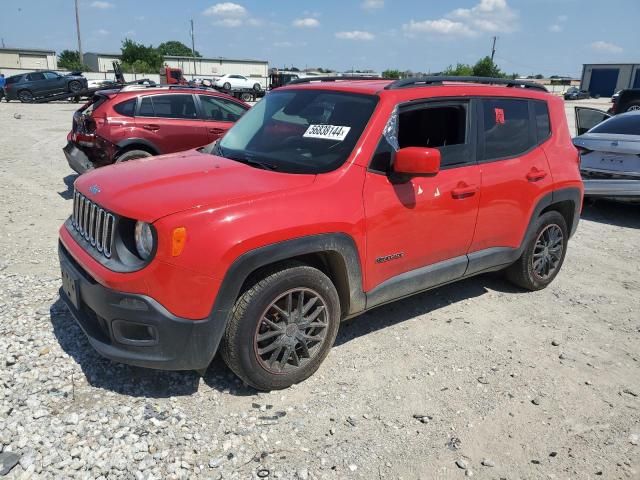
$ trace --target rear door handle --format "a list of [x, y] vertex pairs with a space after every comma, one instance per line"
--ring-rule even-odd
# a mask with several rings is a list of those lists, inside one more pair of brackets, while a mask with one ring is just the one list
[[478, 191], [478, 187], [474, 185], [468, 185], [464, 182], [460, 182], [457, 187], [452, 190], [451, 194], [453, 198], [458, 199], [462, 199], [470, 197], [474, 195]]
[[529, 182], [535, 182], [539, 181], [543, 179], [548, 175], [546, 171], [540, 170], [535, 167], [534, 167], [527, 173], [526, 177]]
[[156, 124], [146, 124], [142, 126], [144, 129], [152, 131], [156, 131], [160, 129], [160, 126]]
[[225, 133], [225, 129], [221, 128], [209, 128], [209, 133], [216, 134], [220, 134]]

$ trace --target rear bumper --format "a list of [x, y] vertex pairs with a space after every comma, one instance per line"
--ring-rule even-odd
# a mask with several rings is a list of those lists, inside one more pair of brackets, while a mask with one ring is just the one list
[[141, 367], [168, 370], [196, 370], [205, 369], [213, 358], [225, 328], [225, 322], [209, 318], [196, 321], [181, 318], [173, 315], [157, 302], [148, 296], [115, 291], [107, 288], [97, 282], [72, 258], [63, 245], [59, 243], [59, 256], [63, 282], [60, 295], [93, 347], [100, 355], [115, 361]]
[[82, 151], [70, 141], [69, 141], [63, 149], [66, 158], [69, 165], [73, 170], [79, 174], [82, 174], [94, 168], [95, 168], [94, 164], [90, 161], [86, 154]]
[[585, 197], [598, 197], [621, 198], [632, 200], [640, 200], [640, 179], [636, 180], [618, 179], [584, 179]]

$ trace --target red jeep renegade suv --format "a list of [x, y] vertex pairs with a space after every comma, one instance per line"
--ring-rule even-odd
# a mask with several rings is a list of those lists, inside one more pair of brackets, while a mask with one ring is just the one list
[[123, 163], [85, 174], [76, 181], [73, 214], [60, 229], [61, 295], [97, 351], [110, 359], [135, 365], [164, 369], [206, 369], [219, 348], [228, 366], [248, 384], [263, 390], [283, 388], [304, 380], [318, 368], [334, 342], [341, 321], [388, 302], [484, 272], [505, 270], [509, 279], [527, 290], [544, 289], [560, 273], [569, 238], [577, 229], [583, 194], [578, 154], [571, 141], [562, 100], [534, 84], [495, 79], [428, 77], [396, 81], [364, 79], [304, 79], [272, 92], [248, 112], [220, 140], [204, 148], [144, 161]]
[[70, 167], [80, 174], [97, 167], [162, 154], [178, 152], [206, 145], [219, 138], [250, 108], [247, 104], [227, 95], [213, 90], [195, 89], [183, 86], [173, 87], [144, 87], [132, 86], [117, 90], [98, 91], [87, 104], [74, 113], [72, 129], [67, 138], [68, 142], [63, 150]]

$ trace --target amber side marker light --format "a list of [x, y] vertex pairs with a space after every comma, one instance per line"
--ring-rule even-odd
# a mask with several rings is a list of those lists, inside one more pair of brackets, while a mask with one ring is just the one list
[[186, 242], [187, 232], [185, 227], [178, 227], [173, 230], [172, 235], [172, 247], [171, 252], [173, 257], [177, 257], [183, 252]]

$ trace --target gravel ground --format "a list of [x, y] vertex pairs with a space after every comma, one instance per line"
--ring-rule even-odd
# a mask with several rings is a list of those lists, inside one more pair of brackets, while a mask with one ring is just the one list
[[603, 203], [587, 206], [560, 276], [548, 289], [535, 293], [518, 292], [497, 275], [481, 276], [377, 309], [343, 325], [331, 354], [314, 377], [288, 390], [266, 394], [244, 387], [217, 358], [203, 378], [191, 372], [157, 372], [111, 363], [94, 352], [58, 298], [57, 229], [70, 212], [73, 176], [61, 151], [75, 106], [67, 104], [27, 105], [1, 103], [0, 108], [0, 382], [0, 475], [7, 478], [240, 479], [439, 479], [472, 476], [491, 479], [595, 479], [640, 478], [640, 260], [640, 207]]

